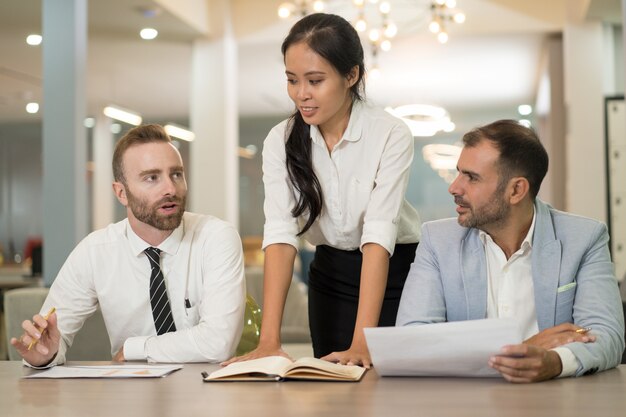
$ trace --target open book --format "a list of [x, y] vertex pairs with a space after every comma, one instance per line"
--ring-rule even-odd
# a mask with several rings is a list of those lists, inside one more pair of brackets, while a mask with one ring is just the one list
[[359, 381], [367, 369], [357, 366], [341, 365], [314, 358], [302, 358], [295, 361], [279, 356], [272, 356], [263, 358], [233, 363], [208, 375], [203, 374], [205, 382], [222, 381], [281, 381], [286, 379], [305, 380], [346, 381]]

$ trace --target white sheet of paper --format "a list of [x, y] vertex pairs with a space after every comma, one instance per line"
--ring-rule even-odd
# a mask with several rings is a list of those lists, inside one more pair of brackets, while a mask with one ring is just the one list
[[501, 375], [487, 365], [489, 358], [498, 353], [504, 345], [522, 343], [521, 332], [516, 322], [510, 319], [484, 319], [476, 320], [398, 327], [364, 328], [368, 347], [376, 372], [382, 376], [452, 376], [475, 377], [494, 377]]
[[183, 365], [105, 365], [101, 366], [58, 366], [39, 372], [24, 376], [23, 378], [140, 378], [163, 377], [170, 373], [183, 368]]

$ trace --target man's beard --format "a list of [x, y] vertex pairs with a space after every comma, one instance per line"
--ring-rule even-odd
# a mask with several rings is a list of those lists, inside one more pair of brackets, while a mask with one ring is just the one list
[[474, 208], [468, 205], [462, 198], [458, 196], [454, 198], [455, 204], [468, 208], [469, 210], [464, 219], [458, 218], [458, 223], [462, 226], [469, 228], [476, 228], [484, 230], [486, 226], [492, 226], [504, 223], [508, 216], [510, 211], [510, 207], [503, 198], [504, 193], [497, 189], [494, 195], [494, 199], [490, 203], [479, 208]]
[[[167, 231], [176, 229], [180, 225], [186, 206], [186, 194], [183, 198], [177, 197], [167, 197], [160, 200], [151, 207], [147, 202], [133, 195], [126, 186], [126, 194], [128, 202], [128, 206], [135, 217], [138, 220], [159, 230]], [[179, 210], [175, 213], [168, 215], [162, 215], [158, 213], [158, 208], [167, 203], [177, 203]]]

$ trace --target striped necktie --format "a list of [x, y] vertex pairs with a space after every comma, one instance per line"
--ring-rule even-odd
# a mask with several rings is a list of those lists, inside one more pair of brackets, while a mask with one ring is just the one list
[[160, 266], [160, 256], [161, 252], [159, 248], [149, 247], [144, 251], [148, 258], [151, 266], [150, 289], [150, 301], [156, 330], [158, 335], [164, 334], [171, 331], [176, 331], [176, 327], [173, 318], [170, 303], [168, 298], [164, 278]]

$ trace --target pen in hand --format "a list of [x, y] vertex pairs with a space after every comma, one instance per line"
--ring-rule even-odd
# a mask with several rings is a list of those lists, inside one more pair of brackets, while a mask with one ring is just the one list
[[[52, 307], [48, 312], [43, 318], [47, 321], [50, 316], [56, 311], [55, 307]], [[30, 343], [27, 349], [29, 351], [37, 344], [40, 339], [35, 339], [30, 342]], [[41, 338], [43, 335], [46, 331], [48, 329], [46, 328], [42, 330], [41, 329], [37, 327], [41, 334]]]
[[577, 333], [581, 334], [585, 334], [593, 329], [590, 327], [584, 327], [586, 328], [581, 328], [575, 331]]

